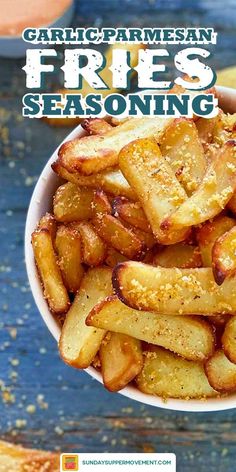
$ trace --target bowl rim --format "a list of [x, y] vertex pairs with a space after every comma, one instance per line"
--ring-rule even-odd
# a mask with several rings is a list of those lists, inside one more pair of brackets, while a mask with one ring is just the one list
[[[44, 298], [34, 259], [31, 243], [31, 235], [39, 219], [45, 212], [49, 210], [48, 199], [45, 206], [45, 200], [41, 202], [46, 190], [47, 195], [52, 194], [61, 182], [60, 178], [55, 174], [51, 168], [51, 164], [56, 160], [57, 156], [58, 150], [62, 143], [82, 135], [84, 131], [80, 124], [68, 134], [53, 153], [45, 165], [40, 175], [33, 191], [27, 213], [25, 229], [25, 257], [26, 269], [31, 290], [37, 308], [47, 327], [56, 341], [58, 342], [60, 334], [60, 329], [55, 319], [52, 315]], [[118, 393], [128, 398], [148, 405], [173, 411], [196, 412], [208, 412], [228, 410], [236, 407], [236, 393], [220, 398], [211, 398], [204, 400], [200, 400], [196, 399], [186, 400], [170, 398], [165, 401], [160, 397], [146, 394], [140, 391], [132, 385], [129, 385]], [[235, 101], [234, 109], [236, 110], [236, 90], [225, 87], [217, 87], [218, 97], [224, 101], [227, 97], [231, 99], [233, 94]], [[90, 367], [84, 370], [94, 379], [103, 384], [101, 374], [92, 367]]]

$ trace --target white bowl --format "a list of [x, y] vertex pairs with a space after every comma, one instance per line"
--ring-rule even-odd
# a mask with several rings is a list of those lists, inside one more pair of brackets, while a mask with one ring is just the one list
[[[51, 45], [45, 45], [29, 43], [24, 41], [21, 36], [0, 36], [0, 56], [7, 58], [19, 58], [24, 57], [27, 49], [42, 48], [48, 47]], [[74, 1], [64, 12], [60, 17], [56, 18], [53, 22], [47, 25], [43, 27], [63, 28], [68, 27], [71, 23], [73, 17], [74, 7]]]
[[[58, 148], [53, 154], [42, 171], [35, 188], [31, 200], [27, 216], [25, 234], [25, 254], [26, 264], [29, 281], [34, 298], [39, 311], [44, 321], [54, 338], [58, 341], [60, 334], [60, 329], [50, 312], [47, 303], [44, 298], [34, 259], [31, 243], [31, 235], [42, 215], [51, 210], [52, 197], [61, 180], [51, 169], [51, 164], [57, 159]], [[148, 405], [159, 407], [170, 410], [193, 412], [201, 412], [225, 410], [236, 407], [236, 394], [221, 399], [213, 398], [205, 401], [201, 400], [189, 400], [169, 399], [166, 403], [159, 397], [148, 395], [141, 392], [133, 386], [128, 386], [119, 392], [125, 396]], [[224, 110], [236, 111], [236, 90], [222, 87], [218, 87], [220, 99], [220, 105], [224, 106]], [[64, 141], [70, 140], [83, 134], [84, 132], [80, 124], [66, 137]], [[102, 383], [101, 375], [93, 367], [89, 367], [87, 371], [92, 377]]]

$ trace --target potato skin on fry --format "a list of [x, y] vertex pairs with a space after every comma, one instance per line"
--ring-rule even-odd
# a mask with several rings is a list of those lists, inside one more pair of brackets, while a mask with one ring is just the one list
[[92, 189], [80, 188], [76, 185], [69, 182], [59, 186], [55, 194], [53, 204], [54, 215], [57, 221], [67, 223], [79, 220], [84, 220], [91, 218], [93, 214], [92, 206], [92, 202], [94, 197], [94, 193]]
[[81, 125], [86, 132], [90, 135], [98, 135], [103, 136], [109, 131], [113, 128], [112, 127], [105, 119], [99, 118], [89, 118], [84, 120], [81, 124]]
[[224, 282], [225, 278], [234, 275], [236, 271], [236, 225], [233, 228], [224, 234], [215, 241], [212, 251], [212, 267], [214, 276], [217, 284], [220, 285]]
[[227, 322], [224, 331], [223, 335], [221, 340], [224, 352], [227, 357], [231, 362], [236, 364], [236, 316], [232, 316]]
[[232, 393], [236, 391], [236, 364], [230, 362], [223, 351], [223, 350], [219, 349], [219, 350], [215, 352], [211, 358], [209, 358], [205, 365], [205, 371], [209, 382], [212, 387], [219, 392], [224, 393], [230, 392]]
[[205, 398], [217, 396], [217, 393], [210, 385], [204, 371], [202, 363], [186, 360], [168, 351], [158, 347], [153, 347], [151, 351], [144, 352], [144, 365], [142, 371], [136, 378], [137, 386], [142, 392], [167, 398], [169, 397], [186, 399], [187, 400], [191, 398]]

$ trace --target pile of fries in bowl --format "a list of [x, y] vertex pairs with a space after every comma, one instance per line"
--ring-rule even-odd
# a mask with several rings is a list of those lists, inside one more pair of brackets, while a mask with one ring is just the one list
[[82, 124], [83, 131], [61, 145], [52, 166], [56, 178], [50, 191], [54, 196], [40, 207], [41, 216], [44, 209], [52, 208], [42, 216], [32, 234], [32, 245], [37, 271], [34, 276], [41, 284], [40, 297], [45, 299], [58, 326], [60, 355], [66, 364], [79, 369], [94, 368], [109, 391], [120, 391], [129, 385], [136, 392], [163, 399], [196, 400], [222, 399], [236, 391], [236, 161], [236, 114], [226, 114], [221, 109], [215, 118], [168, 118], [148, 117], [123, 119], [105, 118], [86, 119]]

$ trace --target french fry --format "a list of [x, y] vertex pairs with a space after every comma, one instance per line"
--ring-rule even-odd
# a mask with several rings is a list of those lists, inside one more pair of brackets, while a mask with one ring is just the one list
[[104, 384], [107, 389], [112, 392], [121, 390], [138, 375], [142, 368], [143, 364], [143, 359], [141, 345], [140, 341], [124, 334], [116, 333], [108, 333], [106, 338], [102, 343], [99, 351], [99, 355], [101, 364], [101, 368]]
[[105, 261], [105, 262], [108, 266], [112, 268], [116, 266], [119, 262], [123, 262], [127, 260], [127, 258], [117, 251], [112, 247], [108, 247], [107, 250], [107, 255]]
[[52, 169], [63, 179], [78, 185], [81, 187], [95, 188], [99, 188], [112, 195], [123, 195], [128, 198], [132, 200], [136, 200], [135, 192], [131, 188], [121, 172], [117, 169], [108, 170], [102, 173], [98, 173], [90, 176], [83, 176], [77, 173], [71, 173], [64, 168], [58, 161], [57, 161], [52, 164]]
[[119, 217], [126, 222], [133, 226], [142, 230], [146, 232], [152, 232], [150, 225], [142, 208], [140, 202], [131, 202], [124, 197], [116, 197], [112, 203], [112, 212], [113, 216]]
[[182, 358], [168, 351], [158, 347], [156, 347], [150, 351], [144, 353], [144, 366], [141, 372], [136, 378], [137, 386], [142, 392], [167, 398], [169, 397], [186, 399], [195, 398], [206, 398], [216, 396], [217, 392], [211, 387], [205, 374], [203, 366], [200, 362], [190, 361]]
[[153, 118], [146, 117], [131, 119], [126, 121], [119, 126], [115, 127], [104, 136], [87, 136], [63, 143], [59, 150], [58, 157], [60, 164], [70, 172], [79, 172], [83, 175], [88, 175], [95, 174], [104, 170], [118, 165], [118, 156], [121, 149], [130, 142], [138, 138], [148, 138], [152, 137], [158, 140], [163, 133], [166, 126], [171, 122], [172, 118]]
[[105, 214], [111, 214], [112, 210], [112, 209], [111, 205], [107, 196], [103, 190], [96, 190], [94, 193], [94, 195], [92, 203], [93, 215], [95, 216]]
[[148, 249], [148, 250], [153, 248], [157, 243], [157, 241], [154, 235], [153, 234], [142, 230], [138, 228], [134, 228], [133, 226], [129, 225], [126, 226], [139, 238], [139, 239], [142, 243], [144, 247], [144, 248]]
[[222, 344], [224, 352], [227, 357], [231, 362], [236, 364], [236, 316], [232, 316], [228, 321], [226, 324], [222, 338]]
[[112, 130], [113, 127], [104, 119], [100, 118], [88, 118], [83, 121], [81, 125], [82, 125], [83, 129], [90, 135], [97, 135], [104, 136], [107, 132]]
[[197, 120], [195, 124], [198, 132], [198, 135], [203, 146], [205, 150], [207, 145], [212, 142], [214, 129], [219, 118], [219, 114], [215, 117], [210, 119], [201, 117]]
[[229, 361], [229, 360], [224, 353], [223, 350], [220, 349], [215, 352], [211, 358], [209, 358], [205, 365], [205, 371], [210, 385], [217, 391], [223, 393], [231, 392], [231, 393], [236, 391], [236, 365]]
[[27, 449], [20, 446], [3, 441], [0, 441], [0, 472], [58, 472], [60, 468], [60, 453], [53, 453], [40, 450], [31, 449]]
[[202, 261], [200, 252], [199, 247], [182, 243], [177, 244], [166, 247], [161, 248], [155, 255], [152, 263], [156, 266], [168, 267], [189, 268], [193, 268], [202, 267]]
[[132, 336], [143, 341], [164, 347], [190, 360], [205, 360], [214, 352], [214, 339], [213, 330], [209, 323], [201, 319], [188, 316], [159, 315], [153, 312], [135, 310], [126, 306], [115, 296], [107, 298], [94, 307], [91, 311], [86, 320], [87, 325], [127, 335]]
[[84, 271], [82, 264], [82, 259], [81, 238], [80, 234], [76, 229], [71, 226], [60, 225], [56, 233], [55, 246], [58, 256], [58, 260], [62, 275], [64, 283], [68, 291], [72, 293], [76, 293], [80, 286]]
[[47, 229], [49, 232], [53, 242], [54, 243], [56, 235], [57, 227], [56, 221], [53, 215], [47, 212], [46, 214], [42, 216], [38, 224], [37, 230], [38, 229]]
[[111, 278], [111, 269], [102, 267], [88, 270], [83, 279], [79, 290], [71, 307], [67, 314], [63, 327], [59, 343], [59, 348], [60, 354], [65, 363], [77, 368], [87, 368], [93, 360], [99, 349], [106, 332], [102, 330], [86, 326], [85, 321], [87, 316], [93, 307], [95, 305], [104, 298], [112, 293]]
[[159, 243], [166, 244], [172, 244], [184, 240], [188, 233], [183, 229], [179, 231], [163, 231], [160, 226], [162, 221], [173, 212], [187, 199], [187, 195], [176, 178], [170, 166], [162, 156], [159, 147], [153, 139], [140, 139], [131, 142], [123, 148], [119, 155], [119, 164], [122, 172], [130, 184], [134, 189], [140, 201], [153, 232]]
[[75, 221], [80, 220], [86, 220], [92, 217], [93, 214], [92, 203], [94, 196], [94, 190], [85, 188], [86, 187], [81, 188], [74, 184], [68, 182], [60, 186], [57, 190], [54, 197], [53, 206], [54, 215], [57, 221], [66, 223]]
[[224, 209], [235, 191], [236, 185], [236, 141], [230, 140], [225, 143], [220, 149], [215, 159], [209, 167], [203, 180], [202, 183], [194, 194], [178, 208], [176, 212], [171, 215], [163, 222], [162, 227], [163, 229], [168, 228], [177, 229], [199, 224], [214, 217]]
[[232, 278], [228, 279], [219, 287], [215, 282], [211, 268], [206, 268], [186, 269], [155, 267], [138, 262], [130, 261], [118, 264], [113, 270], [113, 286], [116, 293], [122, 302], [133, 308], [157, 312], [159, 313], [181, 315], [186, 314], [205, 315], [222, 313], [223, 314], [230, 314], [236, 312], [236, 295], [235, 282]]
[[198, 135], [198, 131], [193, 121], [185, 118], [177, 118], [166, 128], [160, 142], [160, 149], [162, 154], [170, 165], [176, 176], [188, 195], [191, 195], [199, 186], [205, 174], [207, 165], [202, 145]]
[[106, 246], [102, 239], [98, 235], [95, 230], [92, 224], [88, 222], [82, 222], [74, 224], [80, 233], [82, 242], [82, 254], [83, 262], [89, 266], [93, 267], [99, 265], [103, 263], [106, 256], [107, 250]]
[[43, 286], [45, 299], [46, 299], [52, 312], [59, 315], [64, 313], [68, 310], [70, 303], [67, 291], [64, 285], [57, 259], [53, 246], [51, 235], [48, 229], [40, 229], [33, 232], [32, 237], [32, 244], [36, 263]]
[[144, 248], [142, 242], [131, 230], [127, 228], [117, 219], [111, 215], [107, 214], [98, 214], [92, 221], [98, 234], [101, 238], [115, 249], [128, 258], [132, 259], [141, 257]]
[[204, 267], [212, 267], [212, 249], [216, 240], [226, 232], [230, 230], [236, 223], [234, 219], [224, 215], [220, 215], [212, 220], [206, 222], [198, 228], [196, 235], [199, 246]]
[[221, 146], [227, 141], [231, 139], [235, 139], [236, 137], [235, 130], [236, 132], [235, 124], [236, 126], [236, 114], [228, 115], [224, 113], [221, 110], [221, 112], [215, 126], [213, 130], [213, 142], [217, 144], [215, 145]]
[[212, 267], [214, 276], [216, 281], [218, 285], [221, 285], [224, 281], [226, 277], [230, 277], [235, 274], [236, 270], [236, 225], [233, 228], [224, 234], [215, 241], [212, 251]]

